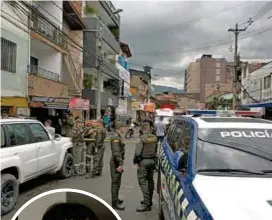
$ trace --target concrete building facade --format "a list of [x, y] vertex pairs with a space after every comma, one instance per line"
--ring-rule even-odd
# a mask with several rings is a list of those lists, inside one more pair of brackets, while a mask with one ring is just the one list
[[201, 58], [198, 59], [194, 62], [190, 63], [187, 69], [186, 80], [185, 84], [186, 88], [185, 87], [186, 92], [191, 93], [199, 93], [199, 102], [205, 102], [205, 98], [210, 94], [206, 94], [207, 86], [205, 85], [224, 85], [229, 84], [231, 89], [232, 70], [231, 63], [228, 63], [225, 58], [215, 58], [211, 55], [207, 55], [203, 54]]

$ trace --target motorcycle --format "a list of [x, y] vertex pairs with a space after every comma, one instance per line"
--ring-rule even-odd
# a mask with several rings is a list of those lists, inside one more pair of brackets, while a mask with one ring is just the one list
[[131, 124], [128, 130], [125, 135], [126, 140], [127, 139], [130, 138], [132, 138], [133, 134], [134, 136], [135, 131], [134, 130], [136, 126], [136, 124], [135, 123], [131, 123]]

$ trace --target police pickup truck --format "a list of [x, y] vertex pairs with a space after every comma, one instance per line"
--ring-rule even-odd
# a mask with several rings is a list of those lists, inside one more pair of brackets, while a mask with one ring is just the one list
[[157, 189], [159, 196], [159, 219], [183, 220], [185, 219], [196, 220], [265, 220], [272, 219], [272, 122], [260, 119], [241, 117], [192, 116], [176, 118], [171, 125], [167, 134], [159, 150], [159, 160], [158, 185]]

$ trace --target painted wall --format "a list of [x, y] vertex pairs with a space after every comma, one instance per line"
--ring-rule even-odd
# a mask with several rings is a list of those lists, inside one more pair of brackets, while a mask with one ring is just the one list
[[[1, 96], [14, 96], [25, 97], [27, 94], [27, 66], [29, 63], [29, 36], [26, 32], [22, 30], [24, 26], [17, 21], [9, 17], [16, 25], [21, 25], [22, 29], [18, 28], [17, 26], [13, 24], [9, 21], [2, 17], [1, 20], [1, 37], [2, 37], [12, 42], [17, 44], [16, 72], [17, 73], [13, 73], [1, 70]], [[1, 2], [1, 6], [2, 6], [1, 10], [5, 12], [3, 15], [9, 14], [13, 17], [23, 22], [27, 20], [24, 14], [17, 10], [13, 10], [13, 9], [8, 2]]]
[[62, 67], [62, 56], [61, 52], [59, 52], [48, 46], [37, 40], [33, 39], [31, 41], [31, 56], [37, 58], [38, 60], [38, 65], [39, 67], [52, 72], [56, 73], [60, 75]]

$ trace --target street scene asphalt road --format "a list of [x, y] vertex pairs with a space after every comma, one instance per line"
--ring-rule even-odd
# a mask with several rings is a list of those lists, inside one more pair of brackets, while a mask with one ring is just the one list
[[[86, 179], [82, 176], [83, 177], [73, 177], [69, 179], [63, 180], [58, 180], [55, 176], [51, 175], [46, 175], [41, 177], [21, 186], [20, 189], [20, 195], [17, 203], [13, 211], [2, 217], [2, 220], [10, 220], [19, 208], [29, 200], [35, 196], [40, 194], [49, 190], [63, 188], [71, 188], [83, 190], [91, 193], [98, 196], [104, 200], [111, 205], [110, 186], [110, 180], [109, 161], [111, 153], [109, 143], [106, 143], [106, 148], [104, 160], [104, 171], [103, 176], [93, 179]], [[142, 194], [138, 185], [136, 171], [136, 169], [132, 162], [133, 155], [136, 141], [136, 138], [131, 138], [126, 144], [126, 158], [124, 166], [125, 171], [124, 171], [120, 193], [120, 199], [124, 199], [125, 203], [126, 209], [125, 211], [117, 211], [122, 219], [137, 220], [135, 219], [148, 220], [153, 220], [158, 219], [157, 216], [158, 204], [157, 199], [157, 195], [158, 194], [154, 193], [153, 203], [154, 205], [152, 211], [143, 213], [137, 213], [136, 208], [140, 203], [142, 199]]]

